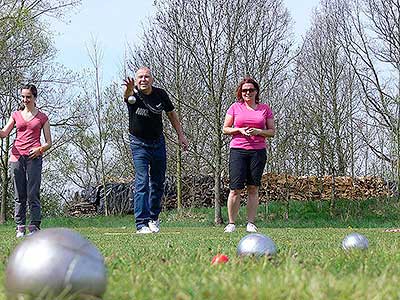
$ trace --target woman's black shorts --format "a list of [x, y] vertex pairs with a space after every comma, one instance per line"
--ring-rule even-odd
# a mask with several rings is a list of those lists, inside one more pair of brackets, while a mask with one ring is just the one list
[[229, 175], [230, 179], [229, 188], [232, 190], [243, 189], [245, 185], [250, 185], [261, 186], [261, 179], [264, 169], [266, 162], [266, 149], [253, 150], [249, 150], [234, 148], [230, 148], [229, 165]]

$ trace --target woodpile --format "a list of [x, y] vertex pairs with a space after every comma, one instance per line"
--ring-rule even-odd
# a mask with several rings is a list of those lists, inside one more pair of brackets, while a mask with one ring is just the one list
[[[321, 177], [313, 176], [295, 176], [284, 174], [267, 173], [263, 175], [259, 194], [260, 202], [290, 200], [296, 200], [300, 201], [338, 199], [359, 200], [371, 198], [392, 196], [392, 191], [381, 177], [366, 176], [353, 178], [345, 176], [341, 177], [325, 176]], [[210, 175], [205, 176], [187, 176], [183, 178], [182, 187], [182, 207], [214, 207], [214, 178]], [[126, 181], [106, 183], [106, 191], [109, 213], [114, 215], [129, 214], [133, 213], [132, 193], [132, 182]], [[68, 215], [73, 216], [104, 214], [104, 194], [103, 185], [95, 187], [90, 187], [79, 195], [68, 208]], [[177, 207], [176, 178], [167, 177], [163, 202], [164, 209], [169, 210]], [[226, 205], [229, 193], [228, 180], [224, 179], [221, 183], [221, 204]], [[244, 202], [247, 199], [245, 189], [242, 194]]]
[[[214, 203], [214, 178], [210, 175], [206, 176], [188, 176], [183, 178], [182, 187], [182, 207], [213, 207]], [[88, 216], [96, 214], [104, 214], [105, 205], [104, 190], [102, 185], [94, 187], [89, 187], [80, 193], [75, 195], [74, 199], [69, 204], [67, 208], [67, 214], [70, 216]], [[110, 182], [106, 184], [106, 192], [108, 204], [108, 210], [111, 215], [133, 214], [133, 198], [132, 183], [128, 180], [121, 180], [121, 182]], [[163, 200], [163, 208], [168, 210], [177, 208], [176, 178], [171, 177], [167, 177], [165, 184], [165, 190]], [[226, 203], [229, 191], [221, 181], [221, 200]]]
[[68, 216], [78, 217], [83, 216], [93, 216], [97, 214], [97, 207], [96, 203], [91, 200], [90, 194], [95, 193], [95, 188], [90, 188], [80, 193], [76, 192], [71, 200], [71, 201], [66, 204], [66, 212]]
[[95, 216], [97, 213], [97, 209], [95, 205], [91, 203], [87, 202], [78, 202], [80, 203], [75, 203], [72, 205], [68, 207], [68, 215], [73, 217], [88, 216]]
[[105, 200], [107, 197], [108, 213], [112, 215], [120, 215], [132, 213], [132, 191], [130, 182], [108, 182], [105, 189], [106, 193], [105, 195], [103, 185], [99, 185], [95, 187], [89, 187], [80, 193], [76, 193], [72, 202], [68, 203], [67, 212], [69, 216], [87, 216], [99, 214], [104, 216], [105, 212]]
[[[182, 180], [182, 207], [214, 207], [214, 177], [210, 175], [205, 175], [203, 176], [185, 176]], [[165, 209], [173, 209], [177, 207], [176, 178], [167, 178], [163, 205]], [[225, 181], [221, 181], [221, 194], [220, 199], [225, 204], [228, 197], [229, 191]]]
[[388, 197], [392, 196], [392, 192], [383, 179], [379, 177], [370, 176], [354, 177], [344, 176], [334, 177], [331, 175], [321, 177], [313, 176], [295, 176], [284, 174], [267, 173], [262, 176], [262, 186], [260, 190], [260, 201], [289, 200], [297, 200], [301, 201], [312, 200], [325, 200], [335, 198], [340, 199], [357, 200], [380, 197]]

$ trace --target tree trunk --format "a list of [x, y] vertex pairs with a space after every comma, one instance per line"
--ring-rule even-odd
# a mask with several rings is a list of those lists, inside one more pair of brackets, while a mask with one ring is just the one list
[[332, 188], [331, 192], [330, 207], [330, 214], [332, 217], [334, 216], [335, 202], [335, 169], [336, 168], [332, 167]]
[[8, 184], [9, 182], [7, 177], [8, 170], [6, 169], [2, 169], [2, 175], [1, 173], [2, 180], [1, 178], [3, 185], [2, 183], [1, 198], [1, 203], [0, 220], [0, 224], [4, 224], [7, 220], [6, 210], [7, 206], [8, 192]]
[[214, 196], [215, 200], [214, 206], [215, 204], [215, 210], [214, 221], [216, 225], [218, 225], [223, 224], [223, 220], [221, 208], [221, 176], [222, 164], [221, 153], [222, 145], [221, 134], [219, 134], [219, 139], [217, 140], [216, 155], [216, 164], [214, 178], [214, 191], [215, 195]]
[[176, 185], [177, 191], [177, 208], [179, 212], [182, 208], [182, 158], [180, 145], [179, 148], [177, 152], [177, 166], [176, 164], [177, 172], [177, 187]]
[[10, 147], [10, 138], [8, 135], [5, 139], [5, 147], [6, 151], [4, 157], [4, 168], [1, 169], [1, 180], [2, 184], [1, 197], [0, 218], [0, 224], [4, 224], [7, 220], [7, 201], [9, 197], [8, 192], [9, 181], [8, 174], [9, 169], [8, 165], [9, 159], [8, 155], [8, 151]]
[[[397, 64], [398, 76], [398, 85], [397, 106], [397, 153], [397, 183], [396, 196], [399, 201], [400, 199], [400, 63]], [[400, 51], [399, 49], [399, 53], [400, 55]], [[396, 136], [395, 139], [396, 141]]]
[[214, 219], [215, 225], [218, 225], [223, 224], [224, 221], [223, 220], [221, 206], [221, 186], [220, 175], [219, 177], [216, 173], [215, 175], [215, 182], [214, 189], [215, 195], [214, 199], [215, 203], [215, 210]]
[[[178, 44], [174, 42], [175, 50], [175, 61], [177, 64], [175, 71], [176, 76], [175, 77], [175, 82], [177, 98], [177, 112], [180, 122], [182, 122], [182, 116], [181, 112], [182, 108], [182, 90], [181, 83], [182, 81], [181, 76], [182, 72], [181, 71], [181, 67], [180, 48]], [[178, 145], [177, 156], [177, 163], [176, 167], [177, 175], [177, 208], [179, 212], [182, 208], [182, 150], [180, 145]]]

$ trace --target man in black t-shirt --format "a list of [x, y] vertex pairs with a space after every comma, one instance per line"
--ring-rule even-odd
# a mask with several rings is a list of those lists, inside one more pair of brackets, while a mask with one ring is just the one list
[[151, 73], [150, 69], [146, 67], [140, 67], [135, 74], [135, 79], [127, 77], [124, 81], [125, 88], [124, 95], [124, 100], [127, 104], [129, 115], [129, 128], [130, 146], [132, 154], [135, 171], [134, 211], [137, 233], [155, 233], [159, 232], [159, 215], [161, 211], [161, 199], [164, 191], [164, 187], [166, 168], [166, 151], [162, 120], [162, 111], [165, 111], [169, 120], [177, 133], [179, 143], [186, 151], [188, 144], [177, 115], [167, 93], [163, 89], [152, 86], [154, 80]]

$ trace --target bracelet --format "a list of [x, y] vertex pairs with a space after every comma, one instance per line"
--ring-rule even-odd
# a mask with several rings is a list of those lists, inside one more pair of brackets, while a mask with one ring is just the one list
[[44, 150], [42, 146], [38, 148], [40, 149], [39, 150], [40, 154], [43, 154], [44, 152]]

